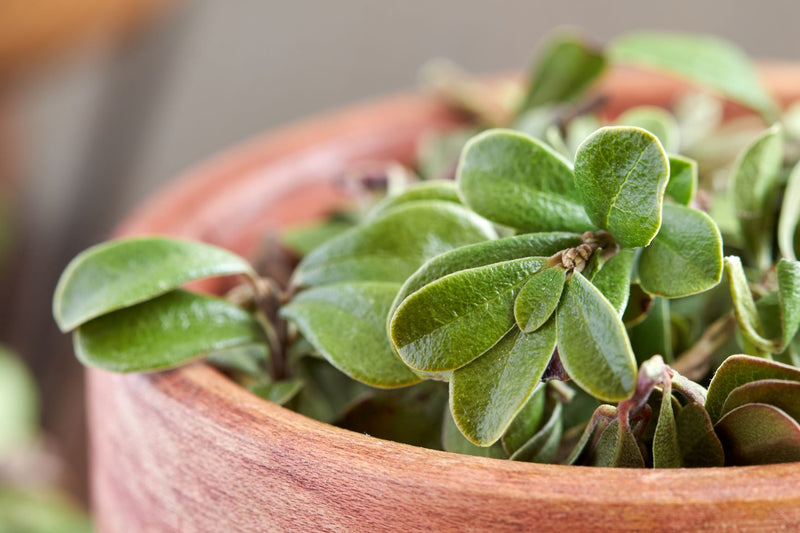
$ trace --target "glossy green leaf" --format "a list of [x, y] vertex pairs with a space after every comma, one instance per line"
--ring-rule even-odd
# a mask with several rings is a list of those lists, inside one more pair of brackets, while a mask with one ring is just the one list
[[755, 403], [738, 407], [725, 415], [715, 424], [715, 429], [725, 449], [725, 465], [750, 465], [800, 461], [800, 424], [780, 409], [770, 405]]
[[724, 465], [724, 453], [723, 448], [715, 432], [710, 417], [702, 405], [691, 403], [682, 407], [676, 416], [676, 425], [682, 465], [689, 468], [698, 467], [718, 467]]
[[521, 461], [539, 463], [552, 463], [556, 456], [563, 432], [563, 425], [562, 414], [563, 408], [561, 403], [556, 403], [545, 425], [523, 445], [508, 458], [515, 461]]
[[760, 112], [770, 121], [777, 117], [777, 106], [761, 84], [756, 71], [746, 54], [730, 43], [715, 36], [672, 33], [644, 32], [625, 35], [611, 42], [606, 50], [613, 61], [666, 72], [699, 84]]
[[570, 101], [581, 95], [586, 89], [606, 68], [606, 60], [601, 51], [594, 49], [577, 36], [570, 34], [561, 34], [550, 39], [530, 70], [528, 91], [522, 106], [523, 110], [545, 105]]
[[529, 233], [465, 246], [440, 255], [428, 261], [405, 282], [400, 290], [392, 308], [392, 313], [405, 298], [431, 282], [458, 271], [526, 257], [548, 257], [562, 250], [574, 247], [581, 243], [581, 236], [573, 233], [559, 232], [550, 233]]
[[663, 108], [654, 106], [638, 106], [629, 109], [622, 113], [614, 122], [619, 125], [637, 127], [648, 131], [657, 137], [666, 151], [671, 152], [675, 152], [679, 150], [680, 146], [680, 131], [677, 121], [673, 115]]
[[442, 442], [444, 450], [453, 453], [501, 459], [506, 459], [507, 455], [503, 448], [502, 444], [498, 442], [488, 447], [475, 445], [466, 438], [459, 429], [453, 419], [449, 408], [445, 409], [442, 432]]
[[290, 379], [281, 381], [266, 383], [259, 383], [248, 386], [248, 390], [254, 394], [269, 401], [279, 405], [284, 405], [293, 399], [300, 391], [303, 387], [303, 381], [299, 379]]
[[620, 245], [629, 248], [645, 246], [654, 238], [661, 224], [661, 210], [669, 169], [668, 159], [659, 141], [653, 134], [638, 128], [623, 126], [602, 128], [587, 138], [577, 151], [575, 162], [575, 181], [587, 213], [593, 222], [601, 228], [609, 230]]
[[22, 446], [27, 446], [34, 438], [38, 430], [38, 414], [39, 402], [37, 388], [32, 376], [20, 359], [0, 347], [0, 459], [9, 451]]
[[484, 353], [514, 327], [513, 302], [522, 284], [545, 264], [545, 258], [525, 258], [459, 271], [434, 281], [407, 297], [398, 307], [390, 321], [390, 335], [393, 345], [404, 362], [412, 368], [426, 372], [440, 372], [460, 368]]
[[176, 290], [150, 300], [107, 314], [83, 324], [74, 332], [73, 343], [76, 356], [85, 365], [116, 372], [138, 372], [162, 370], [182, 365], [207, 353], [237, 346], [263, 342], [263, 335], [259, 325], [250, 313], [226, 301], [181, 290]]
[[572, 168], [566, 159], [541, 142], [518, 132], [496, 129], [487, 131], [474, 137], [466, 146], [462, 154], [457, 173], [458, 188], [465, 203], [477, 213], [493, 221], [525, 232], [548, 231], [570, 231], [581, 232], [593, 228], [581, 204], [581, 198], [575, 187]]
[[567, 281], [561, 303], [556, 312], [558, 348], [562, 364], [570, 377], [582, 388], [599, 399], [607, 401], [620, 401], [631, 397], [636, 387], [636, 363], [624, 327], [615, 310], [602, 294], [578, 272]]
[[781, 313], [781, 338], [777, 352], [783, 352], [794, 337], [800, 327], [800, 262], [781, 259], [776, 267], [779, 286], [778, 297]]
[[532, 438], [539, 430], [546, 421], [544, 420], [546, 403], [546, 391], [547, 387], [541, 383], [511, 423], [502, 437], [502, 446], [510, 456]]
[[720, 418], [725, 401], [733, 390], [747, 383], [768, 379], [774, 379], [800, 382], [800, 369], [772, 361], [745, 355], [733, 355], [726, 359], [717, 370], [708, 389], [708, 393], [705, 406], [711, 418], [715, 422]]
[[148, 237], [107, 242], [89, 248], [74, 258], [63, 272], [56, 289], [53, 304], [53, 314], [60, 329], [65, 332], [104, 314], [136, 304], [168, 292], [191, 280], [207, 277], [236, 274], [253, 274], [252, 268], [246, 260], [228, 251], [206, 244], [159, 237]]
[[525, 334], [515, 327], [486, 352], [475, 360], [453, 372], [450, 381], [450, 404], [454, 420], [466, 438], [477, 445], [487, 446], [499, 440], [515, 417], [529, 400], [552, 356], [556, 341], [555, 328], [552, 322], [533, 333]]
[[726, 256], [724, 260], [726, 273], [728, 277], [734, 313], [743, 335], [749, 342], [757, 346], [760, 351], [771, 352], [776, 351], [774, 343], [765, 337], [763, 326], [739, 257], [735, 256]]
[[294, 272], [292, 284], [298, 287], [350, 281], [391, 281], [401, 283], [428, 259], [457, 247], [495, 238], [496, 234], [490, 224], [457, 204], [450, 202], [427, 200], [399, 205], [370, 223], [356, 227], [325, 243], [306, 256]]
[[669, 155], [670, 174], [665, 193], [665, 195], [680, 204], [688, 206], [694, 200], [698, 186], [698, 166], [697, 162], [687, 157], [676, 155]]
[[682, 461], [678, 438], [677, 426], [672, 404], [671, 384], [668, 380], [664, 385], [660, 405], [660, 409], [653, 439], [653, 464], [654, 468], [678, 468], [682, 466]]
[[746, 404], [757, 403], [770, 405], [780, 409], [795, 420], [800, 422], [800, 381], [796, 381], [772, 379], [765, 379], [746, 383], [732, 390], [725, 400], [721, 413], [721, 417], [733, 410]]
[[780, 217], [778, 223], [778, 243], [781, 253], [784, 258], [797, 261], [795, 242], [796, 237], [800, 223], [800, 163], [797, 163], [790, 174], [784, 193]]
[[552, 316], [559, 301], [566, 279], [566, 270], [559, 265], [543, 269], [533, 275], [523, 286], [514, 302], [514, 313], [517, 325], [524, 333], [532, 333], [541, 327]]
[[638, 263], [638, 271], [639, 282], [643, 289], [653, 294], [671, 298], [687, 296], [708, 290], [720, 282], [723, 267], [722, 240], [719, 230], [713, 220], [707, 215], [699, 210], [676, 204], [665, 204], [663, 208], [663, 220], [660, 230], [649, 246], [642, 250]]
[[436, 200], [460, 204], [460, 200], [455, 182], [451, 180], [431, 180], [416, 183], [396, 194], [388, 196], [378, 203], [369, 213], [367, 220], [372, 221], [387, 213], [390, 209], [406, 203], [427, 200]]
[[618, 315], [622, 315], [626, 308], [630, 294], [630, 287], [634, 260], [636, 255], [634, 251], [629, 249], [623, 249], [603, 264], [601, 268], [592, 275], [591, 281], [609, 301], [616, 311]]
[[420, 378], [408, 369], [394, 354], [386, 333], [386, 316], [400, 284], [390, 282], [353, 282], [315, 287], [301, 292], [288, 304], [281, 309], [281, 315], [295, 323], [302, 334], [330, 363], [355, 380], [377, 387], [385, 388], [406, 386], [418, 382]]
[[741, 153], [734, 165], [731, 177], [731, 188], [735, 213], [738, 220], [747, 250], [756, 261], [759, 268], [766, 269], [771, 263], [772, 237], [771, 231], [775, 209], [773, 204], [777, 190], [783, 158], [783, 133], [780, 125], [776, 124], [764, 132]]

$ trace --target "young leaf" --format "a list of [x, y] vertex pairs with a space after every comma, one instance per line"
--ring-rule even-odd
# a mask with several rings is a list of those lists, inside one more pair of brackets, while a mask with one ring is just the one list
[[800, 382], [796, 381], [773, 379], [765, 379], [750, 382], [733, 389], [725, 400], [721, 413], [721, 417], [735, 409], [747, 404], [757, 403], [770, 405], [778, 408], [794, 419], [800, 422]]
[[457, 247], [496, 238], [496, 234], [489, 223], [457, 204], [433, 200], [424, 200], [400, 205], [388, 211], [381, 217], [365, 225], [356, 227], [327, 242], [313, 251], [301, 261], [294, 273], [292, 284], [298, 287], [352, 281], [389, 281], [401, 283], [428, 259]]
[[672, 298], [686, 296], [707, 290], [719, 283], [722, 273], [722, 240], [718, 228], [711, 218], [701, 211], [677, 204], [665, 204], [663, 208], [663, 218], [660, 230], [649, 246], [643, 249], [638, 262], [638, 270], [639, 282], [643, 289], [653, 294]]
[[615, 123], [619, 125], [637, 127], [648, 131], [655, 135], [660, 141], [665, 150], [669, 152], [676, 152], [680, 147], [680, 130], [676, 119], [671, 113], [661, 107], [651, 106], [638, 106], [627, 110], [616, 119]]
[[718, 467], [724, 465], [724, 451], [721, 443], [715, 432], [710, 418], [704, 407], [696, 403], [691, 403], [682, 407], [678, 413], [675, 421], [681, 457], [682, 466], [689, 468], [700, 467]]
[[243, 345], [263, 342], [263, 335], [259, 326], [251, 314], [237, 306], [226, 301], [181, 290], [176, 290], [150, 300], [103, 315], [80, 326], [74, 333], [73, 344], [77, 358], [85, 365], [115, 372], [140, 372], [162, 370], [179, 366], [206, 353]]
[[531, 333], [543, 326], [553, 313], [559, 301], [566, 279], [566, 270], [559, 265], [553, 267], [542, 269], [531, 277], [521, 289], [514, 303], [514, 312], [517, 325], [524, 333]]
[[606, 49], [612, 61], [668, 72], [716, 91], [722, 95], [760, 112], [770, 121], [777, 117], [777, 106], [761, 84], [754, 66], [743, 52], [728, 42], [713, 36], [646, 32], [629, 34], [616, 39]]
[[738, 323], [745, 338], [759, 349], [765, 352], [772, 352], [777, 351], [773, 342], [765, 338], [763, 326], [739, 258], [735, 256], [725, 256], [725, 269], [728, 277], [733, 304], [733, 309]]
[[495, 222], [526, 232], [549, 231], [569, 231], [582, 232], [593, 228], [581, 204], [581, 199], [575, 187], [572, 169], [566, 159], [539, 141], [520, 133], [509, 130], [494, 129], [477, 135], [465, 146], [457, 171], [458, 188], [465, 203], [477, 213]]
[[545, 258], [524, 258], [456, 272], [431, 283], [407, 297], [398, 307], [391, 319], [389, 329], [393, 345], [404, 362], [412, 368], [426, 372], [440, 372], [460, 368], [487, 351], [514, 327], [513, 302], [522, 284], [545, 264]]
[[776, 379], [800, 382], [800, 369], [772, 361], [745, 355], [734, 355], [727, 358], [717, 370], [708, 388], [708, 393], [705, 406], [711, 418], [715, 422], [720, 418], [725, 401], [730, 393], [738, 387], [747, 383], [767, 379]]
[[484, 354], [465, 366], [453, 371], [450, 381], [450, 404], [454, 420], [466, 438], [477, 445], [486, 446], [493, 444], [501, 437], [519, 412], [529, 400], [552, 356], [556, 340], [554, 326], [552, 322], [535, 332], [527, 335], [515, 327]]
[[586, 212], [594, 223], [601, 228], [609, 230], [620, 246], [630, 248], [648, 245], [658, 231], [661, 224], [661, 210], [669, 169], [668, 159], [658, 139], [651, 133], [638, 128], [622, 126], [602, 128], [586, 139], [578, 149], [575, 162], [575, 182], [580, 193]]
[[771, 405], [753, 403], [736, 408], [721, 418], [714, 427], [725, 449], [725, 465], [750, 465], [800, 461], [800, 424], [781, 410]]
[[550, 233], [530, 233], [464, 246], [439, 255], [428, 261], [410, 277], [405, 281], [390, 311], [390, 315], [405, 298], [433, 281], [458, 271], [526, 257], [548, 257], [562, 250], [574, 247], [581, 243], [581, 236], [573, 233], [559, 232]]
[[540, 463], [552, 463], [558, 451], [558, 447], [563, 433], [563, 424], [562, 415], [563, 407], [561, 403], [557, 401], [545, 425], [534, 435], [509, 457], [510, 460]]
[[508, 457], [500, 441], [488, 447], [475, 445], [466, 438], [461, 432], [454, 421], [449, 408], [444, 410], [444, 417], [442, 427], [442, 443], [444, 450], [453, 453], [501, 459], [505, 459]]
[[406, 203], [425, 200], [436, 200], [460, 204], [460, 200], [458, 194], [455, 182], [451, 180], [431, 180], [416, 183], [399, 193], [388, 196], [378, 203], [370, 212], [367, 219], [369, 221], [375, 220], [386, 213], [393, 208]]
[[731, 188], [736, 215], [739, 220], [743, 238], [748, 251], [757, 262], [759, 268], [766, 269], [771, 263], [772, 236], [771, 232], [774, 216], [774, 209], [771, 204], [774, 200], [778, 184], [783, 158], [783, 134], [780, 124], [776, 124], [762, 134], [742, 152], [734, 165], [731, 178]]
[[669, 159], [670, 173], [668, 182], [665, 191], [665, 195], [680, 204], [688, 206], [694, 200], [698, 186], [698, 167], [697, 162], [687, 157], [676, 155], [670, 155]]
[[149, 237], [106, 242], [89, 248], [74, 258], [66, 268], [58, 282], [53, 302], [53, 314], [61, 331], [66, 332], [101, 315], [139, 303], [168, 292], [191, 280], [207, 277], [236, 274], [254, 274], [251, 266], [246, 260], [230, 252], [210, 245], [161, 237]]
[[795, 250], [795, 238], [798, 226], [800, 223], [800, 163], [797, 163], [790, 174], [784, 194], [780, 217], [778, 223], [778, 242], [781, 253], [785, 259], [797, 261]]
[[387, 337], [385, 323], [388, 310], [400, 285], [389, 282], [352, 282], [316, 287], [300, 292], [292, 301], [281, 309], [281, 315], [295, 323], [302, 334], [331, 364], [353, 379], [372, 386], [386, 388], [406, 386], [421, 380], [396, 357]]
[[569, 375], [580, 387], [601, 400], [610, 401], [620, 401], [631, 397], [636, 387], [636, 363], [623, 325], [615, 310], [600, 292], [579, 273], [575, 273], [566, 283], [562, 300], [556, 312], [558, 349], [562, 364]]
[[590, 47], [581, 39], [575, 35], [563, 34], [551, 38], [530, 71], [528, 91], [522, 106], [522, 111], [548, 104], [567, 102], [579, 96], [606, 68], [606, 60], [601, 52]]
[[678, 468], [682, 466], [675, 416], [673, 412], [671, 391], [672, 389], [670, 381], [666, 381], [663, 389], [659, 414], [654, 436], [653, 441], [653, 464], [654, 468]]
[[502, 446], [510, 456], [532, 438], [539, 430], [545, 421], [544, 419], [546, 403], [546, 391], [547, 387], [541, 383], [535, 390], [530, 398], [511, 423], [502, 437]]
[[633, 264], [636, 255], [634, 251], [629, 249], [623, 249], [603, 264], [601, 268], [592, 275], [591, 281], [610, 302], [620, 317], [625, 310], [629, 299]]
[[602, 432], [589, 458], [591, 466], [633, 468], [644, 468], [645, 464], [636, 438], [629, 428], [621, 429], [619, 420], [614, 420]]

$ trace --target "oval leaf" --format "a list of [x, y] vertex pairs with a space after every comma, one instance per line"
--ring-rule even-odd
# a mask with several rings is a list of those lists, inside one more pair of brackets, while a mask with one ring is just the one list
[[494, 129], [475, 136], [465, 147], [457, 171], [458, 188], [465, 203], [477, 213], [493, 221], [525, 232], [548, 231], [573, 231], [580, 232], [594, 228], [582, 208], [580, 197], [575, 187], [572, 169], [566, 159], [539, 141], [520, 133], [509, 130]]
[[795, 236], [800, 220], [800, 162], [793, 169], [788, 179], [787, 185], [784, 192], [784, 196], [778, 226], [778, 242], [781, 253], [784, 258], [797, 261], [795, 247]]
[[545, 421], [544, 420], [546, 401], [546, 386], [543, 384], [539, 384], [530, 398], [514, 419], [502, 437], [502, 445], [508, 454], [512, 454], [530, 440], [539, 430]]
[[388, 196], [376, 205], [370, 212], [368, 216], [368, 220], [373, 220], [387, 213], [390, 209], [406, 203], [425, 200], [436, 200], [449, 202], [460, 204], [460, 200], [455, 182], [451, 180], [432, 180], [416, 183], [397, 194]]
[[767, 379], [776, 379], [800, 382], [800, 369], [772, 361], [745, 355], [734, 355], [727, 358], [717, 370], [709, 386], [706, 402], [706, 408], [712, 420], [716, 422], [720, 418], [725, 400], [733, 390], [747, 383]]
[[583, 389], [599, 399], [607, 401], [620, 401], [631, 397], [636, 387], [636, 363], [623, 325], [615, 310], [600, 292], [578, 272], [567, 281], [561, 303], [556, 312], [558, 351], [563, 365], [570, 377]]
[[734, 312], [743, 336], [760, 350], [768, 353], [777, 351], [775, 344], [764, 336], [764, 327], [762, 323], [739, 257], [735, 256], [728, 256], [724, 259], [726, 273], [728, 277]]
[[638, 106], [629, 109], [622, 113], [615, 121], [619, 125], [637, 127], [648, 131], [655, 135], [660, 141], [665, 150], [672, 152], [677, 151], [680, 146], [680, 132], [677, 120], [671, 113], [662, 108], [654, 106]]
[[526, 258], [460, 271], [446, 276], [427, 285], [404, 300], [399, 306], [390, 321], [390, 335], [393, 345], [404, 362], [414, 369], [426, 372], [440, 372], [460, 368], [487, 351], [514, 326], [513, 303], [522, 283], [545, 264], [545, 258]]
[[236, 274], [253, 274], [253, 269], [246, 260], [228, 251], [206, 244], [159, 237], [149, 237], [107, 242], [89, 248], [74, 258], [63, 272], [57, 286], [53, 302], [53, 314], [60, 329], [65, 333], [96, 317], [155, 297], [168, 292], [191, 280], [207, 277]]
[[665, 194], [677, 203], [688, 206], [694, 200], [698, 186], [698, 166], [697, 162], [687, 157], [676, 155], [669, 155], [670, 174], [666, 189]]
[[377, 387], [399, 387], [417, 383], [421, 379], [409, 369], [397, 358], [388, 339], [385, 326], [387, 313], [400, 284], [385, 282], [353, 282], [311, 288], [300, 293], [288, 304], [281, 309], [281, 315], [295, 323], [302, 334], [331, 364], [355, 380]]
[[506, 459], [507, 455], [499, 441], [488, 447], [476, 445], [466, 439], [453, 420], [451, 412], [449, 408], [445, 409], [442, 431], [442, 443], [444, 450], [453, 453], [501, 459]]
[[777, 351], [782, 352], [792, 340], [800, 327], [800, 262], [781, 259], [776, 267], [779, 287], [778, 297], [781, 313], [781, 340]]
[[725, 449], [725, 465], [742, 465], [765, 464], [800, 461], [800, 424], [781, 410], [770, 405], [756, 403], [744, 405], [733, 410], [721, 418], [714, 427]]
[[658, 139], [649, 132], [635, 127], [605, 127], [590, 135], [577, 150], [575, 165], [575, 182], [581, 194], [586, 211], [593, 222], [601, 228], [609, 230], [620, 245], [628, 248], [646, 246], [655, 236], [661, 224], [661, 210], [669, 169], [668, 159]]
[[519, 328], [526, 333], [532, 333], [541, 327], [552, 315], [559, 301], [566, 279], [566, 270], [558, 266], [541, 270], [532, 276], [521, 289], [514, 303], [514, 312], [516, 321]]
[[703, 212], [681, 205], [668, 204], [663, 206], [663, 219], [660, 231], [649, 245], [642, 251], [638, 263], [638, 273], [640, 285], [650, 293], [671, 298], [687, 296], [707, 290], [718, 284], [721, 278], [723, 266], [722, 243], [720, 232], [713, 220]]
[[800, 421], [800, 382], [786, 380], [767, 379], [750, 382], [733, 389], [725, 400], [722, 410], [722, 416], [737, 408], [750, 403], [758, 403], [771, 405], [780, 409], [795, 420]]
[[622, 315], [626, 308], [630, 294], [630, 287], [634, 260], [636, 255], [633, 250], [620, 250], [617, 254], [604, 263], [591, 277], [591, 282], [605, 296], [615, 309], [618, 315]]
[[496, 238], [496, 234], [489, 223], [462, 207], [451, 202], [426, 200], [406, 203], [389, 210], [381, 217], [365, 225], [356, 227], [330, 240], [307, 255], [295, 270], [292, 281], [294, 286], [307, 286], [352, 281], [388, 281], [401, 283], [428, 259], [457, 247]]
[[515, 327], [487, 352], [467, 365], [453, 372], [450, 381], [450, 404], [454, 420], [466, 438], [475, 444], [483, 446], [491, 445], [501, 437], [516, 416], [529, 400], [552, 356], [556, 341], [554, 324], [550, 323], [535, 333], [525, 334]]
[[676, 418], [676, 427], [681, 455], [682, 466], [690, 468], [695, 467], [718, 467], [724, 465], [724, 453], [722, 445], [714, 430], [710, 417], [702, 405], [691, 403], [681, 407]]
[[104, 315], [82, 325], [74, 332], [73, 343], [77, 358], [85, 365], [115, 372], [140, 372], [162, 370], [179, 366], [206, 353], [243, 345], [263, 342], [263, 334], [258, 324], [250, 313], [226, 301], [181, 290], [175, 290], [151, 300]]

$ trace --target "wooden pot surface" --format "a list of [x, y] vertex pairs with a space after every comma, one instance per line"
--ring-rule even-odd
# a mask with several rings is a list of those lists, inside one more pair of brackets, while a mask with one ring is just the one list
[[[117, 375], [91, 369], [88, 378], [93, 501], [97, 527], [100, 532], [245, 531], [404, 531], [702, 531], [739, 529], [751, 531], [800, 530], [800, 463], [757, 467], [679, 470], [629, 470], [528, 464], [451, 454], [384, 441], [319, 423], [253, 396], [206, 365], [197, 364], [174, 371], [147, 375]], [[344, 199], [332, 181], [355, 162], [371, 160], [411, 161], [418, 137], [431, 129], [454, 126], [459, 117], [425, 96], [403, 96], [369, 104], [298, 125], [261, 138], [197, 169], [135, 214], [120, 228], [120, 235], [159, 233], [202, 239], [252, 256], [265, 231], [320, 216]], [[607, 77], [612, 110], [633, 103], [667, 104], [681, 89], [680, 84], [629, 71], [618, 71]], [[800, 98], [800, 67], [773, 66], [764, 74], [783, 101]], [[221, 286], [211, 281], [200, 288], [213, 291]]]

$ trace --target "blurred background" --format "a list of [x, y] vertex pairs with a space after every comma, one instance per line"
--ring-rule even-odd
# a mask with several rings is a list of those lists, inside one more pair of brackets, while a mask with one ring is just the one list
[[331, 108], [415, 87], [418, 68], [431, 57], [448, 57], [471, 72], [488, 73], [525, 67], [542, 37], [556, 26], [573, 25], [599, 43], [631, 29], [666, 29], [713, 33], [735, 42], [757, 58], [800, 60], [800, 2], [789, 0], [750, 2], [674, 0], [660, 4], [638, 0], [546, 3], [521, 0], [408, 0], [404, 2], [357, 0], [279, 2], [272, 0], [0, 0], [0, 238], [2, 265], [0, 281], [0, 343], [17, 353], [32, 371], [41, 394], [37, 415], [44, 429], [44, 454], [56, 464], [46, 476], [85, 503], [85, 449], [81, 370], [72, 357], [68, 337], [58, 333], [50, 315], [50, 301], [58, 275], [71, 257], [87, 246], [103, 239], [131, 208], [184, 169], [251, 135]]

